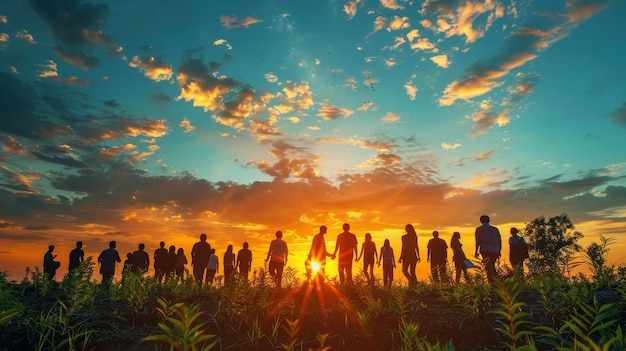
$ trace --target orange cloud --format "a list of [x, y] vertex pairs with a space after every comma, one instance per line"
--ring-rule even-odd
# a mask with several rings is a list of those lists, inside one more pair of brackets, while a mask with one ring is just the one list
[[[482, 37], [491, 26], [496, 19], [501, 18], [504, 14], [504, 7], [496, 1], [490, 0], [482, 2], [463, 2], [454, 8], [452, 3], [442, 0], [428, 0], [423, 3], [420, 12], [423, 16], [431, 15], [435, 15], [437, 26], [435, 27], [430, 26], [429, 28], [433, 28], [449, 37], [456, 35], [459, 36], [465, 36], [467, 43], [475, 42], [478, 38]], [[475, 25], [475, 20], [480, 17], [487, 17], [486, 21], [481, 25]]]
[[223, 15], [219, 17], [223, 26], [228, 29], [246, 28], [254, 24], [263, 22], [262, 20], [251, 17], [247, 17], [243, 19], [239, 20], [236, 16], [229, 16]]
[[355, 111], [345, 108], [340, 108], [336, 106], [332, 105], [324, 105], [319, 108], [317, 115], [322, 117], [326, 120], [334, 120], [338, 119], [342, 117], [349, 117]]
[[430, 60], [442, 68], [448, 68], [451, 62], [448, 59], [447, 55], [438, 55], [431, 57]]
[[173, 73], [172, 66], [167, 64], [163, 63], [160, 58], [155, 59], [154, 57], [141, 58], [138, 56], [134, 56], [131, 62], [129, 62], [129, 66], [134, 68], [138, 68], [143, 71], [145, 76], [153, 80], [158, 82], [163, 80], [167, 80], [171, 79]]
[[380, 0], [382, 6], [388, 9], [397, 10], [401, 10], [405, 8], [404, 6], [398, 4], [397, 1], [398, 0]]
[[348, 17], [349, 20], [353, 18], [357, 13], [357, 5], [363, 1], [361, 0], [349, 0], [343, 7], [344, 13], [349, 16]]
[[183, 128], [183, 132], [186, 133], [192, 132], [192, 131], [196, 130], [196, 127], [191, 125], [191, 122], [186, 118], [185, 118], [179, 123], [179, 127]]
[[389, 112], [381, 119], [383, 122], [384, 123], [392, 123], [396, 122], [400, 120], [400, 118], [398, 115], [391, 112]]

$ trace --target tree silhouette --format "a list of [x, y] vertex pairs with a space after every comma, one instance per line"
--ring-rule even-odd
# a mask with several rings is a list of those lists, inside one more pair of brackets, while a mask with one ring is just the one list
[[529, 245], [529, 263], [532, 267], [531, 274], [539, 276], [549, 275], [553, 277], [563, 276], [565, 274], [569, 274], [569, 265], [574, 253], [582, 251], [582, 247], [577, 243], [584, 235], [576, 230], [574, 226], [566, 213], [553, 217], [546, 220], [544, 216], [538, 217], [525, 226], [524, 234]]

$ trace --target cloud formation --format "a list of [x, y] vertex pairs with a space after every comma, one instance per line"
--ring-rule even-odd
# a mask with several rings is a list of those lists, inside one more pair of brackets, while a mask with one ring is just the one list
[[110, 13], [109, 7], [104, 4], [81, 3], [80, 1], [66, 0], [55, 1], [37, 0], [29, 0], [30, 5], [37, 14], [49, 24], [51, 33], [61, 44], [53, 49], [53, 52], [67, 62], [85, 69], [90, 69], [100, 64], [100, 59], [90, 54], [94, 45], [102, 45], [111, 50], [117, 49], [111, 39], [104, 34], [100, 28]]

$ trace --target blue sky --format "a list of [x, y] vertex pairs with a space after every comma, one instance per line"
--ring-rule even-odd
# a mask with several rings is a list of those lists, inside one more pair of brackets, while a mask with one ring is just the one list
[[319, 225], [328, 225], [330, 246], [346, 221], [360, 239], [369, 231], [380, 244], [387, 237], [396, 245], [406, 223], [412, 223], [426, 239], [437, 229], [447, 241], [453, 231], [461, 231], [468, 252], [473, 250], [473, 230], [481, 214], [489, 214], [506, 238], [510, 226], [521, 226], [537, 217], [567, 213], [588, 241], [603, 235], [617, 238], [613, 254], [623, 253], [626, 210], [626, 161], [622, 147], [626, 126], [626, 70], [623, 65], [626, 2], [602, 0], [541, 1], [384, 0], [324, 1], [225, 1], [221, 2], [119, 1], [98, 2], [33, 0], [3, 2], [0, 6], [0, 244], [0, 263], [14, 271], [38, 264], [49, 243], [56, 244], [63, 256], [77, 239], [85, 241], [87, 252], [96, 253], [116, 239], [121, 251], [132, 251], [140, 241], [151, 250], [161, 241], [188, 248], [203, 231], [220, 251], [248, 240], [260, 261], [276, 230], [282, 230], [299, 263]]

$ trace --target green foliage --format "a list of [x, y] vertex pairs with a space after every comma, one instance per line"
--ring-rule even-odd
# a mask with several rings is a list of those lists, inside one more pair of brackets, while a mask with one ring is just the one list
[[45, 350], [49, 349], [56, 350], [68, 348], [70, 350], [86, 350], [93, 329], [88, 328], [87, 322], [91, 319], [88, 317], [75, 315], [77, 305], [75, 300], [68, 304], [58, 300], [56, 304], [46, 312], [42, 312], [38, 318], [29, 321], [29, 339], [35, 350]]
[[593, 304], [588, 304], [579, 300], [577, 312], [567, 320], [558, 328], [554, 328], [546, 326], [537, 326], [536, 330], [543, 333], [539, 339], [540, 342], [558, 350], [625, 350], [624, 339], [624, 334], [619, 326], [612, 332], [612, 328], [618, 321], [617, 315], [618, 311], [613, 304], [608, 304], [600, 305], [594, 296]]
[[592, 274], [593, 280], [597, 288], [611, 288], [624, 285], [623, 274], [620, 278], [618, 267], [615, 265], [608, 265], [606, 256], [609, 251], [609, 246], [615, 242], [615, 238], [607, 238], [601, 235], [599, 238], [601, 243], [594, 242], [585, 248], [583, 260], [587, 265]]
[[419, 329], [420, 328], [419, 324], [409, 321], [404, 318], [400, 320], [399, 326], [400, 338], [401, 343], [400, 348], [401, 351], [410, 351], [417, 350], [420, 344]]
[[452, 290], [442, 290], [441, 289], [439, 299], [445, 302], [462, 306], [468, 310], [476, 320], [483, 319], [487, 313], [491, 310], [493, 302], [491, 292], [491, 287], [483, 282], [482, 280], [474, 279], [464, 284], [456, 285]]
[[300, 320], [298, 319], [293, 320], [289, 319], [286, 319], [283, 328], [287, 334], [289, 343], [280, 343], [281, 347], [286, 351], [294, 351], [298, 340], [298, 336], [300, 329]]
[[522, 330], [524, 326], [530, 323], [524, 319], [530, 314], [521, 310], [525, 303], [517, 302], [517, 298], [521, 290], [522, 286], [516, 278], [510, 278], [505, 280], [496, 280], [494, 290], [502, 301], [496, 304], [496, 309], [491, 313], [501, 317], [497, 322], [502, 326], [495, 329], [507, 338], [505, 345], [506, 349], [520, 351], [531, 350], [533, 349], [527, 345], [520, 344], [524, 338], [532, 336], [532, 332], [528, 330]]
[[249, 331], [247, 333], [248, 340], [253, 350], [258, 350], [260, 345], [260, 341], [264, 338], [266, 337], [263, 333], [260, 322], [259, 323], [258, 315], [254, 320], [251, 326]]
[[158, 284], [155, 278], [151, 276], [146, 276], [141, 272], [133, 272], [127, 269], [124, 273], [123, 278], [118, 282], [110, 285], [109, 290], [110, 294], [113, 300], [123, 300], [129, 308], [136, 314], [144, 308], [149, 298], [152, 291], [156, 290]]
[[0, 311], [0, 325], [4, 324], [8, 322], [15, 317], [21, 314], [23, 310], [23, 307], [14, 307], [9, 309]]
[[24, 291], [32, 289], [37, 292], [39, 296], [46, 296], [51, 287], [54, 283], [48, 279], [47, 275], [39, 270], [37, 266], [33, 272], [28, 266], [26, 269], [26, 274], [21, 284]]
[[567, 214], [562, 214], [558, 216], [552, 217], [547, 220], [542, 216], [535, 219], [526, 225], [523, 233], [529, 245], [530, 262], [534, 267], [531, 273], [537, 277], [549, 275], [555, 277], [569, 272], [569, 265], [571, 257], [582, 249], [578, 242], [583, 237], [582, 233], [576, 231]]
[[438, 342], [434, 344], [429, 343], [425, 338], [419, 335], [420, 325], [403, 318], [400, 322], [399, 325], [400, 343], [399, 350], [404, 351], [413, 351], [417, 350], [422, 351], [454, 351], [455, 349], [451, 341], [447, 341], [442, 344]]
[[297, 277], [299, 277], [301, 273], [296, 269], [290, 266], [285, 266], [284, 269], [282, 279], [282, 287], [285, 288], [290, 289], [298, 286], [302, 283], [300, 279]]
[[161, 342], [169, 345], [170, 350], [184, 351], [211, 350], [216, 344], [218, 340], [214, 340], [217, 335], [204, 334], [205, 324], [195, 322], [202, 314], [199, 310], [199, 304], [186, 305], [182, 303], [172, 303], [165, 300], [160, 297], [157, 301], [160, 306], [155, 308], [157, 312], [161, 315], [163, 321], [157, 325], [163, 332], [145, 337], [143, 341], [152, 341]]
[[329, 346], [325, 346], [326, 341], [329, 335], [328, 333], [324, 333], [322, 334], [318, 333], [316, 336], [316, 340], [317, 340], [319, 344], [319, 348], [318, 348], [315, 350], [309, 348], [309, 351], [327, 351], [331, 349], [331, 347]]
[[25, 307], [23, 303], [19, 299], [21, 294], [14, 281], [12, 282], [8, 281], [6, 272], [0, 272], [0, 325], [5, 323], [23, 311]]
[[92, 280], [94, 265], [92, 257], [89, 257], [76, 268], [68, 272], [60, 284], [60, 289], [65, 297], [66, 296], [73, 301], [74, 310], [77, 311], [92, 306], [95, 300], [98, 287]]

